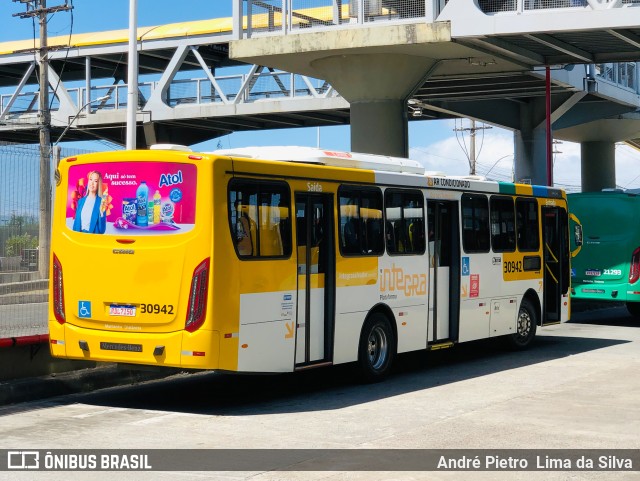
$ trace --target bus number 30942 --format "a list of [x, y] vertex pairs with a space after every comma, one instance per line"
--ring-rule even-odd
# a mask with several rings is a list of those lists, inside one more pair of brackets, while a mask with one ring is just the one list
[[505, 261], [503, 265], [503, 272], [506, 273], [523, 272], [522, 263], [522, 261]]
[[141, 304], [140, 306], [142, 314], [160, 314], [158, 313], [167, 314], [174, 314], [174, 305], [145, 304]]

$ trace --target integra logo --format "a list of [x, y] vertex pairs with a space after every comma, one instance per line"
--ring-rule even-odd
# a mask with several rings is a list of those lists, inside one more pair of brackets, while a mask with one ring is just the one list
[[127, 254], [132, 255], [136, 252], [132, 249], [113, 249], [113, 254]]

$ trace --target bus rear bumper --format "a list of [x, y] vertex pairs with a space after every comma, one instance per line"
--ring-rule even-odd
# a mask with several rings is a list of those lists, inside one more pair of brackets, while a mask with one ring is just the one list
[[217, 369], [219, 359], [219, 336], [217, 331], [199, 330], [193, 333], [182, 331], [163, 333], [146, 333], [103, 331], [78, 327], [68, 323], [60, 324], [56, 321], [49, 321], [50, 334], [49, 338], [51, 354], [55, 357], [95, 361], [138, 364], [195, 369]]
[[571, 295], [572, 299], [595, 300], [617, 302], [640, 302], [640, 285], [634, 285], [630, 286], [626, 283], [615, 284], [609, 283], [605, 285], [599, 284], [575, 284], [571, 286]]

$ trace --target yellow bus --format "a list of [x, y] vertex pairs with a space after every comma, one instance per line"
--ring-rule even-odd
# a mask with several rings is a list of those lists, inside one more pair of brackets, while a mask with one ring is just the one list
[[258, 147], [199, 154], [181, 146], [163, 145], [148, 150], [98, 153], [62, 159], [57, 170], [53, 219], [49, 320], [51, 354], [56, 357], [158, 366], [243, 372], [281, 373], [357, 361], [368, 380], [385, 378], [397, 353], [450, 347], [461, 342], [501, 336], [517, 349], [529, 346], [538, 326], [568, 321], [569, 251], [566, 195], [560, 189], [480, 180], [428, 172], [413, 160], [301, 147]]

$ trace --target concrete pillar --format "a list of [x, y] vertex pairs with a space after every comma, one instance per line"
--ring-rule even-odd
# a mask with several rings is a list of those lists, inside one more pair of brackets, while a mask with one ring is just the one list
[[337, 55], [317, 59], [311, 62], [311, 66], [339, 92], [351, 104], [351, 151], [403, 157], [408, 157], [408, 130], [406, 108], [406, 100], [416, 86], [422, 82], [435, 63], [433, 59], [409, 55], [382, 53]]
[[406, 103], [402, 100], [374, 100], [350, 102], [350, 117], [351, 151], [401, 157], [408, 157], [408, 121], [406, 113]]
[[586, 141], [581, 143], [581, 183], [583, 192], [587, 192], [600, 191], [605, 188], [616, 188], [615, 171], [615, 143], [611, 141]]
[[159, 143], [157, 139], [156, 130], [156, 125], [152, 122], [144, 122], [143, 125], [144, 138], [144, 142], [148, 148], [155, 144]]
[[520, 130], [514, 132], [514, 147], [515, 157], [514, 161], [515, 181], [541, 185], [546, 185], [547, 180], [546, 169], [546, 133], [544, 127], [533, 128], [534, 122], [530, 110], [532, 109], [523, 108], [521, 113]]

